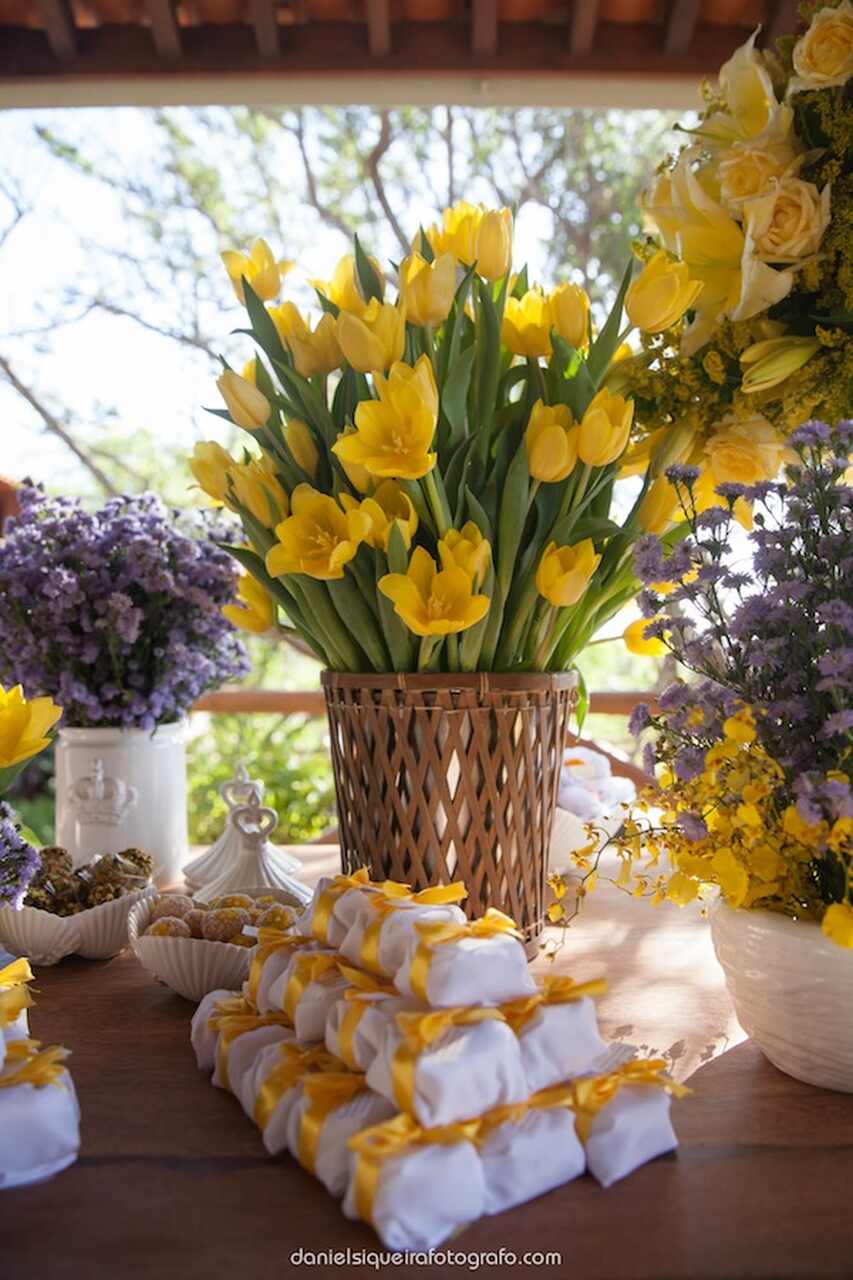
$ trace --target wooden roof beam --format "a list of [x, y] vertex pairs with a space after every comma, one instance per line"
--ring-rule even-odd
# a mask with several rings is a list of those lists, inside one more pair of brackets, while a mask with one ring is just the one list
[[497, 0], [472, 0], [471, 15], [471, 39], [474, 56], [494, 57], [498, 50], [498, 7]]
[[368, 34], [368, 44], [370, 56], [374, 58], [383, 58], [391, 53], [390, 0], [367, 0], [366, 10]]
[[145, 0], [146, 9], [149, 17], [151, 33], [158, 56], [165, 60], [173, 61], [180, 58], [182, 53], [181, 37], [174, 10], [172, 0]]
[[69, 0], [38, 0], [38, 8], [43, 21], [48, 41], [52, 51], [59, 60], [67, 61], [73, 58], [77, 51], [77, 34]]
[[665, 36], [665, 49], [668, 54], [681, 55], [687, 53], [691, 46], [700, 11], [700, 0], [672, 0]]
[[803, 25], [799, 15], [799, 7], [798, 0], [771, 0], [768, 13], [763, 42], [765, 46], [773, 43], [779, 37], [797, 32]]
[[262, 58], [275, 58], [280, 54], [279, 31], [276, 0], [250, 0], [250, 13], [258, 51]]
[[573, 55], [580, 56], [588, 55], [592, 51], [598, 16], [598, 0], [574, 0], [569, 30], [570, 51]]

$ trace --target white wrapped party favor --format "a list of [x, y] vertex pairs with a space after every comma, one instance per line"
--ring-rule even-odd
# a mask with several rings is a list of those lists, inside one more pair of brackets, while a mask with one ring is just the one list
[[318, 950], [309, 952], [299, 951], [292, 956], [287, 967], [271, 986], [269, 992], [269, 1003], [274, 1009], [282, 1011], [290, 1018], [296, 1032], [297, 1039], [306, 1044], [324, 1041], [326, 1019], [331, 1008], [351, 985], [339, 969], [337, 952]]
[[585, 1147], [587, 1168], [604, 1187], [609, 1186], [652, 1159], [676, 1148], [678, 1144], [670, 1119], [671, 1096], [681, 1097], [690, 1092], [665, 1075], [665, 1060], [635, 1060], [608, 1074], [574, 1081], [571, 1086], [578, 1133]]
[[[387, 1028], [397, 1013], [423, 1010], [417, 1001], [397, 995], [396, 989], [379, 988], [367, 989], [352, 985], [330, 1009], [326, 1022], [325, 1041], [328, 1051], [342, 1060], [349, 1069], [355, 1071], [367, 1071], [377, 1054]], [[352, 970], [343, 966], [343, 973], [352, 980]]]
[[20, 1040], [9, 1054], [0, 1076], [0, 1189], [30, 1184], [51, 1177], [74, 1162], [79, 1150], [79, 1106], [71, 1077], [61, 1064], [66, 1052], [56, 1046], [40, 1051], [36, 1041]]
[[367, 911], [371, 897], [381, 892], [378, 885], [371, 885], [366, 867], [362, 868], [350, 876], [321, 877], [316, 886], [313, 896], [304, 913], [296, 922], [296, 928], [299, 933], [312, 936], [324, 946], [338, 948], [361, 912]]
[[270, 999], [270, 988], [287, 967], [295, 951], [316, 950], [320, 946], [316, 941], [298, 934], [292, 934], [261, 928], [258, 934], [258, 944], [253, 954], [248, 980], [244, 985], [244, 995], [262, 1014], [275, 1011]]
[[[267, 1046], [295, 1040], [295, 1034], [291, 1028], [282, 1022], [270, 1023], [265, 1021], [264, 1024], [237, 1036], [231, 1042], [227, 1050], [227, 1071], [228, 1087], [235, 1097], [242, 1102], [244, 1091], [252, 1068], [260, 1052]], [[270, 1015], [258, 1015], [265, 1020]], [[215, 1075], [212, 1083], [217, 1084]]]
[[534, 996], [504, 1005], [500, 1009], [517, 1035], [529, 1093], [532, 1093], [599, 1068], [607, 1047], [598, 1030], [596, 1008], [592, 997], [604, 993], [607, 985], [602, 979], [576, 985], [569, 977], [553, 976], [545, 978], [541, 991]]
[[263, 1047], [243, 1079], [240, 1099], [246, 1113], [255, 1123], [261, 1132], [263, 1143], [270, 1154], [276, 1155], [287, 1149], [287, 1122], [291, 1109], [299, 1097], [299, 1083], [304, 1076], [310, 1073], [329, 1072], [340, 1073], [343, 1065], [320, 1047], [303, 1047], [295, 1041], [284, 1041]]
[[[258, 1014], [253, 1011], [247, 1014], [215, 1015], [214, 1020], [218, 1030], [214, 1071], [212, 1079], [214, 1086], [236, 1092], [233, 1084], [239, 1080], [238, 1073], [244, 1071], [264, 1045], [293, 1037], [288, 1017], [283, 1014]], [[231, 1055], [239, 1040], [248, 1035], [254, 1035], [247, 1052], [237, 1057], [237, 1072], [232, 1083], [231, 1070]], [[276, 1034], [259, 1037], [254, 1033], [268, 1030], [274, 1027]], [[281, 1031], [286, 1031], [289, 1035], [283, 1036]]]
[[288, 1148], [292, 1156], [309, 1172], [316, 1176], [330, 1194], [337, 1197], [343, 1196], [348, 1183], [351, 1155], [348, 1142], [352, 1136], [395, 1115], [396, 1107], [385, 1098], [367, 1088], [363, 1074], [348, 1072], [332, 1073], [305, 1074], [299, 1084], [297, 1098], [289, 1110], [286, 1127]]
[[469, 1119], [495, 1107], [524, 1101], [528, 1094], [517, 1038], [496, 1009], [469, 1008], [398, 1014], [385, 1030], [381, 1045], [367, 1073], [367, 1085], [394, 1103], [400, 1111], [412, 1115], [422, 1127], [442, 1126]]
[[27, 959], [15, 959], [4, 952], [0, 954], [0, 1069], [6, 1059], [7, 1042], [24, 1040], [29, 1036], [28, 1009], [34, 1003], [27, 984], [34, 978]]
[[574, 1113], [565, 1106], [542, 1109], [522, 1104], [516, 1108], [500, 1109], [481, 1119], [477, 1141], [485, 1182], [484, 1214], [495, 1214], [543, 1194], [581, 1175], [586, 1167], [584, 1149], [576, 1134]]
[[199, 1003], [191, 1020], [190, 1041], [196, 1056], [199, 1069], [209, 1073], [213, 1071], [216, 1061], [216, 1050], [219, 1031], [218, 1030], [217, 1016], [225, 1015], [248, 1014], [253, 1012], [252, 1006], [245, 1000], [239, 991], [231, 991], [224, 989], [216, 989], [205, 995]]
[[434, 1008], [444, 1008], [475, 1005], [493, 1006], [536, 993], [536, 986], [528, 971], [527, 959], [514, 923], [500, 911], [489, 909], [481, 919], [462, 925], [420, 924], [415, 927], [419, 938], [410, 943], [404, 961], [394, 977], [395, 984], [402, 994], [414, 996]]
[[389, 1250], [425, 1252], [435, 1248], [453, 1234], [482, 1215], [484, 1202], [484, 1181], [481, 1161], [471, 1140], [476, 1125], [456, 1126], [431, 1131], [419, 1129], [408, 1116], [402, 1115], [364, 1132], [349, 1140], [353, 1155], [350, 1179], [342, 1208], [345, 1216], [369, 1222]]
[[453, 903], [466, 895], [465, 887], [460, 883], [428, 889], [405, 897], [375, 895], [369, 901], [368, 910], [360, 912], [340, 945], [340, 953], [353, 964], [371, 973], [393, 978], [402, 965], [409, 947], [418, 940], [417, 926], [421, 924], [439, 924], [465, 926], [465, 913]]

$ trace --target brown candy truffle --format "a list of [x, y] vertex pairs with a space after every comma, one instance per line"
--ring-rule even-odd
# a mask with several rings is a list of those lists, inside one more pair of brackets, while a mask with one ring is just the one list
[[162, 937], [191, 937], [190, 929], [185, 920], [174, 916], [162, 916], [148, 926], [143, 936]]
[[183, 918], [191, 911], [195, 909], [195, 905], [190, 897], [182, 895], [163, 895], [154, 903], [151, 913], [152, 921], [165, 917], [174, 917]]
[[294, 913], [292, 909], [282, 903], [274, 903], [266, 908], [256, 921], [258, 927], [272, 928], [280, 930], [285, 930], [290, 927], [294, 920]]
[[204, 938], [213, 941], [229, 941], [237, 935], [241, 933], [244, 926], [250, 923], [250, 918], [247, 910], [240, 908], [219, 908], [207, 912], [204, 917], [202, 928]]

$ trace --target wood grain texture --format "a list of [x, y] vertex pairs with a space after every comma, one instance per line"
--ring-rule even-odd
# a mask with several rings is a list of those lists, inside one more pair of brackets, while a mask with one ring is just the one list
[[[46, 1185], [0, 1194], [3, 1280], [276, 1280], [299, 1273], [289, 1258], [293, 1249], [379, 1248], [368, 1228], [344, 1220], [336, 1203], [289, 1158], [270, 1160], [234, 1098], [214, 1088], [197, 1070], [187, 1037], [192, 1006], [157, 984], [127, 954], [106, 963], [69, 960], [37, 974], [38, 1004], [31, 1019], [36, 1036], [68, 1045], [83, 1112], [83, 1150], [78, 1164]], [[840, 1277], [850, 1275], [848, 1183], [853, 1160], [853, 1098], [804, 1086], [774, 1070], [750, 1044], [741, 1044], [692, 1076], [693, 1096], [676, 1105], [675, 1120], [682, 1145], [677, 1155], [657, 1160], [607, 1191], [586, 1178], [505, 1214], [474, 1224], [451, 1243], [456, 1250], [562, 1250], [565, 1264], [552, 1270], [483, 1268], [486, 1275], [567, 1274], [578, 1280], [648, 1280], [741, 1277]], [[390, 1274], [413, 1278], [447, 1274], [446, 1269], [395, 1266]], [[312, 1275], [365, 1275], [362, 1268], [320, 1267]]]

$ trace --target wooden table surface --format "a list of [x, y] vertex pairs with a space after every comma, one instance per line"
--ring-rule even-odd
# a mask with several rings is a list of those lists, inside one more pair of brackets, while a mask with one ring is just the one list
[[[192, 1006], [151, 979], [127, 951], [109, 962], [70, 960], [37, 973], [38, 1002], [30, 1021], [38, 1039], [67, 1044], [83, 1113], [83, 1144], [79, 1162], [48, 1184], [0, 1194], [0, 1280], [277, 1280], [303, 1270], [297, 1251], [381, 1249], [370, 1229], [344, 1219], [336, 1202], [289, 1158], [270, 1159], [236, 1101], [197, 1070], [188, 1037]], [[549, 1274], [599, 1280], [719, 1277], [851, 1277], [850, 1178], [853, 1173], [853, 1097], [804, 1086], [773, 1069], [749, 1042], [725, 1049], [690, 1075], [691, 1097], [674, 1105], [680, 1151], [652, 1163], [606, 1191], [586, 1177], [511, 1212], [475, 1223], [447, 1246], [459, 1253], [511, 1250], [520, 1264], [480, 1265], [485, 1274]], [[650, 916], [646, 945], [631, 948], [635, 965], [667, 946], [665, 917]], [[349, 1262], [307, 1268], [317, 1275], [366, 1274], [372, 1267]], [[519, 1261], [526, 1251], [558, 1251], [563, 1263], [545, 1267]], [[393, 1275], [448, 1274], [432, 1264], [389, 1267]], [[655, 1004], [655, 982], [649, 978], [649, 1003]]]

